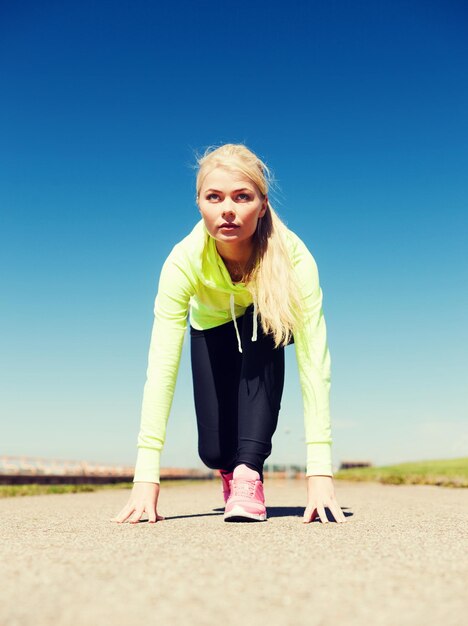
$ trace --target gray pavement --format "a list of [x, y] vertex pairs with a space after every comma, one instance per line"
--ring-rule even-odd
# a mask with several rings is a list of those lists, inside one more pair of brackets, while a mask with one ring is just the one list
[[125, 504], [131, 491], [121, 490], [80, 494], [36, 496], [0, 500], [1, 579], [0, 626], [132, 626], [137, 624], [250, 625], [412, 625], [460, 625], [466, 623], [468, 578], [467, 553], [468, 490], [423, 486], [399, 486], [335, 481], [336, 497], [348, 520], [342, 524], [302, 523], [301, 518], [306, 502], [306, 481], [265, 481], [265, 492], [269, 518], [265, 523], [224, 523], [222, 518], [223, 504], [220, 481], [161, 489], [158, 512], [168, 518], [156, 524], [117, 524], [109, 521]]

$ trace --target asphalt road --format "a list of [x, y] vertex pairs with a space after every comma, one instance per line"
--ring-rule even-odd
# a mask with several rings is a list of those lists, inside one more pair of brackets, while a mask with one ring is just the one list
[[306, 495], [306, 481], [278, 481], [271, 478], [264, 483], [269, 520], [262, 523], [224, 523], [220, 481], [161, 489], [158, 512], [168, 518], [158, 523], [118, 524], [109, 521], [127, 501], [130, 491], [120, 490], [79, 494], [20, 497], [0, 500], [0, 626], [131, 626], [138, 624], [238, 625], [335, 626], [341, 625], [460, 625], [466, 623], [468, 577], [467, 550], [468, 490], [425, 486], [399, 486], [335, 481], [336, 495], [348, 522], [322, 524], [318, 519], [307, 525], [301, 521]]

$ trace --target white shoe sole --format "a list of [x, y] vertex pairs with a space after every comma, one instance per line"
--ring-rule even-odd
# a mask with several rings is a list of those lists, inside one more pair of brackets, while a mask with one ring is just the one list
[[250, 513], [246, 511], [240, 506], [235, 506], [229, 512], [224, 514], [224, 521], [236, 522], [237, 521], [267, 521], [267, 514], [265, 513], [260, 514]]

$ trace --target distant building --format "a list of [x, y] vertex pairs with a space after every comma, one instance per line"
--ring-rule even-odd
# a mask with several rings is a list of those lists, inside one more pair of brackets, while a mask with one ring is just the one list
[[373, 463], [370, 461], [342, 461], [340, 465], [339, 470], [364, 467], [372, 467]]
[[[33, 483], [50, 484], [107, 483], [132, 482], [134, 475], [134, 466], [110, 465], [89, 462], [26, 456], [13, 456], [1, 455], [0, 460], [0, 484], [28, 484]], [[212, 470], [205, 469], [167, 468], [162, 466], [160, 476], [162, 480], [183, 479], [210, 479], [214, 477]]]

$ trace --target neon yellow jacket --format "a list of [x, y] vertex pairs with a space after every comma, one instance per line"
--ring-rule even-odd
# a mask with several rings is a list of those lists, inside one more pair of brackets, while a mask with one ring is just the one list
[[[256, 299], [243, 283], [234, 283], [202, 218], [187, 236], [174, 246], [162, 267], [154, 307], [154, 320], [148, 357], [147, 376], [143, 394], [141, 421], [137, 444], [138, 452], [133, 482], [160, 482], [160, 457], [165, 441], [167, 422], [172, 404], [188, 316], [193, 327], [199, 330], [208, 329], [233, 320], [239, 348], [242, 352], [241, 340], [237, 329], [236, 318], [243, 315], [248, 305], [254, 304], [254, 319], [257, 324]], [[306, 246], [294, 232], [288, 229], [288, 246], [301, 290], [306, 322], [301, 330], [294, 332], [294, 342], [303, 402], [307, 462], [306, 475], [333, 475], [331, 456], [331, 432], [329, 402], [331, 361], [326, 339], [326, 326], [322, 308], [322, 294], [316, 262]], [[256, 325], [251, 340], [256, 341]]]

